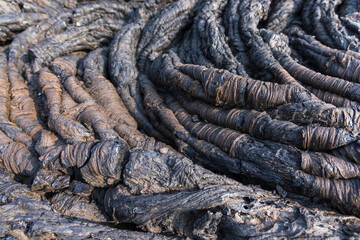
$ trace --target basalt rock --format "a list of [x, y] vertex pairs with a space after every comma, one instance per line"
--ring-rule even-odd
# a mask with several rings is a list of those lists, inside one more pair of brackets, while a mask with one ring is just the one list
[[223, 0], [219, 1], [199, 0], [96, 1], [16, 0], [0, 2], [0, 238], [125, 239], [202, 239], [337, 238], [360, 237], [360, 215], [360, 55], [359, 51], [360, 5], [354, 0]]

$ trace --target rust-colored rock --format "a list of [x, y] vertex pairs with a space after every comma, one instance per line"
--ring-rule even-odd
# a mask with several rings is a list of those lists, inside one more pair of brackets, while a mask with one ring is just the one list
[[338, 238], [359, 237], [360, 229], [360, 73], [360, 5], [355, 0], [212, 0], [81, 1], [73, 0], [0, 0], [0, 238], [39, 239], [120, 239], [203, 239]]

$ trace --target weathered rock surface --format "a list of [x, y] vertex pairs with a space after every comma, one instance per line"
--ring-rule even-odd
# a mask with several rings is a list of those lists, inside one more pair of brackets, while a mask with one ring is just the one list
[[[145, 233], [137, 231], [133, 231], [118, 229], [114, 228], [114, 224], [100, 224], [93, 221], [84, 219], [81, 215], [77, 215], [78, 218], [63, 216], [58, 212], [54, 210], [43, 195], [31, 191], [28, 187], [13, 180], [11, 176], [3, 170], [0, 170], [0, 238], [14, 237], [12, 239], [155, 239], [179, 239], [176, 237], [166, 236], [157, 234]], [[77, 214], [85, 214], [90, 217], [94, 217], [93, 212], [89, 211], [89, 207], [82, 208], [78, 205], [73, 207], [78, 209]]]
[[0, 0], [0, 237], [26, 239], [160, 239], [187, 238], [192, 239], [359, 238], [360, 226], [360, 64], [360, 6], [355, 0], [224, 0], [214, 1], [204, 0], [88, 1], [66, 0]]

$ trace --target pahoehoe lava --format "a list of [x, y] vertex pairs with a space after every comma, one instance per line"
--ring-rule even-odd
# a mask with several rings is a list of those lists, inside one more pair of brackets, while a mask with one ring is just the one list
[[355, 0], [150, 0], [143, 1], [46, 0], [0, 0], [0, 226], [0, 237], [78, 239], [179, 239], [248, 239], [328, 237], [343, 238], [360, 235], [360, 100], [360, 3]]

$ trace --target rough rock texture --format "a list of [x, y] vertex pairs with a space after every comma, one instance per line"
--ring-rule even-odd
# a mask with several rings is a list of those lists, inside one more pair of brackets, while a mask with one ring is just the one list
[[0, 170], [0, 238], [87, 239], [91, 238], [154, 239], [180, 238], [201, 239], [337, 238], [360, 237], [360, 215], [360, 55], [359, 51], [360, 7], [355, 0], [219, 0], [178, 0], [114, 1], [0, 0]]
[[[112, 228], [111, 225], [95, 223], [90, 220], [84, 220], [87, 216], [76, 216], [80, 219], [76, 219], [64, 216], [54, 210], [47, 202], [44, 196], [30, 190], [27, 186], [18, 183], [12, 179], [11, 175], [5, 172], [1, 168], [0, 173], [0, 197], [1, 201], [0, 208], [0, 238], [12, 237], [16, 239], [90, 239], [166, 239], [179, 239], [176, 237], [166, 236], [135, 231], [123, 230]], [[90, 218], [94, 217], [93, 212], [78, 208], [81, 214], [87, 214]], [[89, 210], [90, 208], [97, 209], [95, 206], [88, 206], [84, 209]]]

